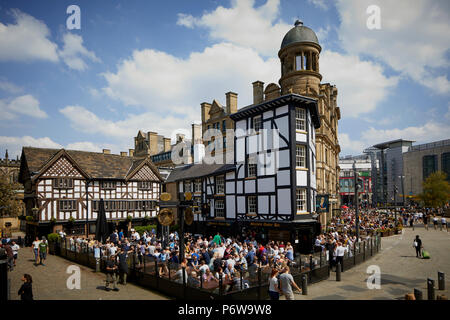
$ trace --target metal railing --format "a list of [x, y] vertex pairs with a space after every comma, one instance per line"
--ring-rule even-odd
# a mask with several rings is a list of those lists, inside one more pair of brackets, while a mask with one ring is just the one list
[[[191, 275], [192, 267], [185, 268], [178, 264], [167, 261], [163, 262], [155, 258], [144, 255], [140, 257], [137, 253], [128, 254], [129, 280], [147, 288], [154, 289], [172, 297], [184, 299], [256, 299], [268, 299], [268, 284], [272, 268], [276, 267], [273, 262], [263, 265], [252, 265], [241, 271], [239, 276], [232, 279], [224, 274], [216, 275], [216, 271], [210, 270], [215, 280], [205, 281], [202, 274], [194, 279]], [[293, 261], [287, 262], [291, 273], [297, 284], [301, 284], [301, 277], [306, 274], [309, 284], [324, 280], [328, 278], [334, 265], [332, 255], [324, 250], [313, 254], [305, 255], [298, 255]], [[50, 248], [53, 253], [75, 262], [96, 269], [97, 260], [94, 256], [94, 249], [85, 243], [70, 243], [67, 239], [52, 244]], [[345, 254], [343, 261], [344, 271], [349, 269], [378, 253], [381, 248], [381, 240], [378, 235], [367, 240], [355, 243], [349, 252]], [[101, 249], [100, 264], [100, 270], [105, 273], [108, 254], [104, 254]]]

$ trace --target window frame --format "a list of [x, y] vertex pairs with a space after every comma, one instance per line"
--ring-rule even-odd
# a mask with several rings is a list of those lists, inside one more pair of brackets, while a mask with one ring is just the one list
[[[263, 115], [257, 115], [252, 118], [253, 129], [255, 133], [256, 133], [260, 132], [263, 127], [262, 116]], [[257, 125], [258, 123], [258, 127]], [[259, 121], [256, 121], [257, 120]]]
[[73, 189], [74, 185], [73, 178], [54, 178], [52, 184], [53, 188], [58, 189]]
[[298, 107], [296, 108], [295, 109], [295, 116], [296, 130], [303, 131], [307, 132], [306, 127], [306, 118], [307, 118], [306, 114], [306, 110], [304, 108], [300, 108]]
[[[215, 188], [216, 194], [225, 194], [225, 179], [224, 175], [220, 175], [215, 177]], [[220, 190], [221, 188], [223, 190]], [[220, 181], [221, 183], [218, 182]], [[220, 186], [220, 189], [219, 188]], [[223, 192], [220, 192], [221, 191]]]
[[[306, 146], [302, 144], [296, 144], [296, 154], [295, 160], [296, 168], [306, 168]], [[299, 150], [303, 150], [303, 154], [300, 154], [299, 156]], [[303, 161], [303, 166], [302, 163], [302, 159]]]
[[[257, 196], [248, 196], [247, 201], [247, 214], [257, 214]], [[254, 199], [254, 203], [252, 203], [253, 201]], [[255, 211], [252, 211], [253, 210]]]
[[[225, 200], [215, 200], [214, 205], [214, 211], [215, 217], [224, 218], [225, 218]], [[220, 204], [221, 204], [221, 206], [217, 206]], [[221, 214], [217, 214], [220, 212], [221, 212]], [[222, 211], [219, 211], [220, 210]]]
[[[58, 210], [63, 212], [76, 211], [77, 209], [77, 202], [76, 200], [68, 199], [59, 199], [58, 202]], [[67, 206], [63, 204], [66, 203], [67, 205]]]
[[[297, 213], [302, 213], [307, 212], [307, 192], [306, 188], [296, 188], [296, 209]], [[300, 199], [303, 197], [304, 195], [304, 199]], [[302, 201], [303, 203], [302, 205], [301, 203]], [[300, 191], [300, 195], [299, 193]], [[300, 205], [299, 204], [300, 201]]]

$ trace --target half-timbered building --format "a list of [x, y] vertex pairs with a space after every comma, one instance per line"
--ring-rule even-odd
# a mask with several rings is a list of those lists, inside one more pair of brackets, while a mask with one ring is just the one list
[[24, 186], [25, 194], [24, 198], [27, 216], [33, 216], [27, 222], [30, 234], [44, 235], [62, 228], [67, 229], [66, 233], [79, 234], [85, 234], [87, 227], [90, 234], [95, 233], [95, 227], [100, 199], [104, 200], [106, 216], [110, 223], [110, 228], [116, 226], [126, 229], [127, 222], [131, 220], [135, 224], [147, 217], [156, 218], [158, 211], [157, 202], [159, 198], [162, 178], [148, 156], [138, 158], [125, 155], [115, 155], [106, 150], [102, 153], [56, 149], [51, 149], [24, 147], [22, 150], [19, 180]]
[[310, 250], [313, 238], [320, 228], [315, 211], [316, 184], [315, 171], [316, 157], [315, 152], [315, 131], [320, 125], [317, 104], [317, 100], [295, 94], [290, 94], [249, 106], [230, 116], [235, 122], [234, 163], [222, 165], [202, 163], [176, 168], [166, 180], [167, 185], [174, 184], [171, 189], [179, 195], [187, 191], [193, 193], [193, 198], [198, 207], [205, 203], [209, 204], [210, 210], [205, 216], [196, 215], [197, 226], [192, 228], [193, 232], [208, 233], [217, 229], [227, 234], [237, 234], [243, 228], [257, 229], [260, 240], [268, 239], [290, 241], [297, 244], [300, 251], [306, 252]]

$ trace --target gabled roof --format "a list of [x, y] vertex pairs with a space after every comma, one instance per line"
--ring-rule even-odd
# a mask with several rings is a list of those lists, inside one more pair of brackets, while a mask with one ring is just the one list
[[143, 165], [148, 164], [157, 177], [162, 181], [164, 180], [160, 175], [158, 169], [154, 166], [149, 157], [141, 158], [100, 153], [82, 151], [59, 149], [38, 148], [30, 147], [23, 147], [22, 152], [22, 159], [25, 160], [32, 179], [36, 178], [46, 170], [50, 164], [63, 155], [67, 156], [80, 171], [90, 179], [113, 179], [126, 180], [133, 173], [138, 171]]
[[318, 112], [317, 100], [315, 99], [300, 95], [291, 93], [292, 94], [287, 94], [272, 100], [266, 101], [256, 105], [250, 105], [246, 107], [240, 109], [235, 113], [230, 115], [230, 118], [235, 121], [237, 121], [263, 112], [271, 109], [277, 107], [293, 103], [300, 106], [309, 108], [314, 126], [316, 129], [320, 127], [320, 120]]

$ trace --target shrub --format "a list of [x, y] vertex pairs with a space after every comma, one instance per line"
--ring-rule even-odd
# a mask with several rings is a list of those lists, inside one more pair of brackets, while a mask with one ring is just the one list
[[47, 240], [50, 242], [55, 242], [59, 240], [61, 238], [59, 234], [55, 233], [51, 233], [47, 235]]
[[157, 226], [155, 225], [147, 225], [145, 226], [137, 226], [133, 228], [141, 235], [145, 232], [145, 231], [150, 232], [153, 230], [151, 229], [155, 229], [156, 232]]

